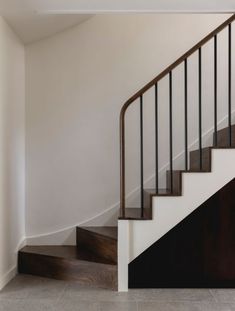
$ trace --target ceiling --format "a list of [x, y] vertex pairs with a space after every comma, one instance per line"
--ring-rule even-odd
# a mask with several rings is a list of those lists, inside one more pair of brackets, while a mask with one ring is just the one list
[[72, 14], [52, 15], [42, 14], [44, 15], [29, 13], [19, 14], [4, 14], [4, 18], [11, 27], [17, 34], [25, 44], [28, 44], [53, 35], [75, 25], [81, 24], [83, 22], [92, 17], [92, 15], [84, 14]]
[[41, 12], [68, 13], [72, 12], [75, 13], [82, 13], [113, 12], [137, 12], [147, 11], [156, 12], [226, 12], [233, 13], [235, 10], [235, 0], [160, 0], [89, 0], [0, 0], [0, 10], [9, 11], [20, 11]]
[[147, 0], [62, 0], [0, 0], [0, 13], [6, 20], [23, 41], [25, 44], [30, 43], [52, 35], [65, 29], [83, 22], [90, 18], [94, 14], [103, 13], [138, 12], [175, 13], [179, 12], [208, 13], [231, 13], [235, 12], [235, 0]]

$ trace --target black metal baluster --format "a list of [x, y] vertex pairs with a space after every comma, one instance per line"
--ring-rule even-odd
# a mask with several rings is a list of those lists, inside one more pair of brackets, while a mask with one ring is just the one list
[[201, 171], [202, 169], [202, 79], [201, 62], [201, 46], [199, 49], [198, 57], [199, 81], [199, 165]]
[[141, 211], [141, 217], [145, 216], [144, 215], [144, 175], [143, 158], [143, 95], [141, 95], [140, 98], [140, 181], [141, 187], [140, 191]]
[[231, 117], [231, 24], [229, 24], [228, 29], [228, 117], [229, 135], [229, 145], [231, 148], [232, 144], [232, 134]]
[[169, 76], [169, 147], [170, 165], [170, 188], [171, 194], [173, 191], [173, 151], [172, 134], [172, 71], [170, 71]]
[[215, 35], [214, 38], [214, 146], [217, 146], [217, 35]]
[[159, 85], [155, 84], [155, 181], [156, 193], [158, 193], [159, 185], [158, 168], [158, 86]]
[[185, 96], [184, 100], [185, 108], [184, 114], [185, 112], [185, 170], [188, 170], [188, 106], [187, 108], [188, 102], [188, 95], [187, 78], [188, 80], [187, 73], [187, 59], [185, 59], [184, 64], [184, 86]]

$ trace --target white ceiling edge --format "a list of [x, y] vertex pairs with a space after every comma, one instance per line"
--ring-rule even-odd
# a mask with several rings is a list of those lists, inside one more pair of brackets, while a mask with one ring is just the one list
[[73, 27], [82, 23], [94, 16], [90, 14], [72, 14], [31, 14], [27, 13], [23, 14], [20, 14], [4, 14], [3, 16], [6, 21], [21, 40], [25, 44], [29, 44], [46, 38], [52, 36], [69, 28]]
[[194, 13], [225, 13], [231, 13], [235, 12], [235, 0], [117, 0], [50, 0], [1, 0], [0, 6], [0, 10], [17, 11], [23, 11], [36, 12], [43, 13], [41, 12], [68, 14], [69, 12], [81, 14], [108, 13], [122, 13], [126, 12], [133, 13], [142, 12], [146, 13], [150, 12], [161, 13], [173, 13], [177, 12]]
[[231, 14], [235, 12], [235, 0], [117, 0], [41, 0], [0, 0], [0, 13], [7, 21], [16, 33], [17, 33], [24, 43], [28, 44], [53, 35], [75, 25], [82, 23], [95, 14], [139, 14], [143, 13], [176, 14], [208, 13], [212, 14], [227, 13]]
[[65, 14], [69, 15], [78, 14], [90, 14], [94, 15], [101, 14], [154, 14], [235, 14], [235, 9], [213, 10], [161, 10], [157, 10], [149, 9], [143, 10], [136, 10], [132, 9], [128, 10], [123, 10], [119, 9], [121, 10], [54, 10], [38, 11], [35, 13], [43, 15], [52, 14], [60, 15]]
[[[83, 11], [83, 14], [77, 14], [74, 10], [58, 11], [52, 10], [54, 11], [46, 10], [47, 11], [30, 12], [27, 10], [21, 10], [13, 13], [3, 12], [2, 16], [25, 45], [30, 44], [35, 42], [52, 36], [67, 29], [78, 25], [86, 21], [95, 15], [100, 14], [168, 14], [195, 14], [203, 12], [178, 11], [160, 11], [162, 12], [146, 11], [141, 12], [139, 11], [117, 11], [113, 12], [109, 11], [99, 11], [101, 12], [93, 11]], [[225, 13], [231, 14], [231, 11], [217, 12], [210, 12], [204, 12], [203, 13], [208, 14], [208, 13], [212, 14]]]
[[27, 10], [2, 10], [0, 6], [0, 15], [4, 16], [5, 15], [15, 15], [19, 14], [20, 15], [24, 14], [39, 15], [86, 15], [109, 14], [165, 14], [235, 14], [235, 8], [211, 9], [170, 9], [166, 10], [154, 9], [78, 9], [80, 10], [74, 9], [58, 10], [54, 9], [46, 10], [35, 10], [31, 11]]

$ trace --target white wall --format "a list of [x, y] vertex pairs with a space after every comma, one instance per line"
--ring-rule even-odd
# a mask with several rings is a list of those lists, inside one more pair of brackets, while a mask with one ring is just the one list
[[[119, 199], [119, 146], [118, 119], [121, 106], [130, 96], [163, 69], [227, 18], [225, 15], [101, 15], [92, 18], [81, 25], [70, 29], [53, 37], [28, 46], [26, 50], [26, 185], [26, 229], [28, 237], [32, 237], [62, 230], [86, 221], [112, 207], [110, 215], [116, 211]], [[136, 187], [138, 181], [129, 179], [128, 193]], [[134, 153], [131, 159], [136, 159]], [[107, 218], [104, 223], [109, 223]]]
[[25, 108], [25, 76], [24, 47], [0, 16], [0, 114], [1, 118], [0, 125], [0, 218], [0, 289], [6, 284], [16, 271], [16, 261], [18, 249], [25, 235], [25, 128], [24, 124], [25, 120], [24, 116]]

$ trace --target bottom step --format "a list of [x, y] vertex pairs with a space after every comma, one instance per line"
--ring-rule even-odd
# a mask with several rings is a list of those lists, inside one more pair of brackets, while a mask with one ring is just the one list
[[29, 274], [62, 280], [77, 281], [86, 284], [106, 288], [117, 289], [117, 265], [111, 264], [103, 258], [99, 258], [90, 252], [83, 250], [78, 250], [76, 246], [27, 246], [19, 251], [18, 260], [18, 265], [19, 273]]

